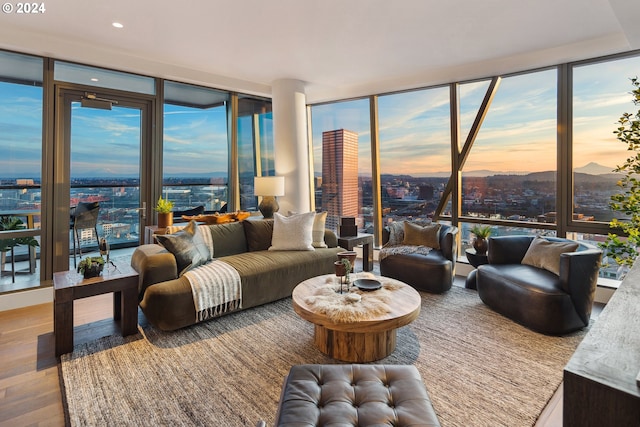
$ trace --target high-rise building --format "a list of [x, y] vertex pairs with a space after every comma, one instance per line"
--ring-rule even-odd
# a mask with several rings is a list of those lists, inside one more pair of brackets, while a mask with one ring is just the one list
[[336, 130], [323, 132], [322, 185], [322, 209], [328, 212], [326, 224], [327, 228], [336, 230], [342, 216], [357, 217], [359, 213], [358, 198], [358, 134], [348, 130], [340, 129]]

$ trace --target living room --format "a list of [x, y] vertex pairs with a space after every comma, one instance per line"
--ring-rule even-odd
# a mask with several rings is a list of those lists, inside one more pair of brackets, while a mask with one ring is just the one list
[[[253, 187], [253, 176], [284, 175], [285, 193], [277, 198], [282, 212], [316, 210], [328, 203], [322, 156], [323, 133], [343, 128], [357, 134], [357, 209], [344, 215], [356, 217], [362, 229], [373, 234], [376, 250], [382, 245], [384, 226], [390, 222], [424, 217], [456, 225], [461, 230], [456, 273], [460, 282], [471, 269], [465, 256], [472, 242], [471, 226], [489, 224], [495, 234], [545, 234], [598, 243], [607, 237], [611, 213], [606, 207], [611, 191], [581, 178], [605, 175], [626, 158], [625, 148], [613, 136], [618, 117], [631, 109], [629, 79], [638, 75], [640, 38], [632, 21], [634, 3], [621, 1], [596, 1], [586, 10], [580, 2], [546, 3], [516, 7], [503, 1], [488, 5], [465, 4], [461, 9], [410, 2], [392, 6], [385, 3], [267, 6], [253, 2], [243, 5], [199, 5], [206, 13], [155, 4], [128, 6], [45, 5], [42, 13], [0, 15], [1, 76], [4, 107], [17, 106], [15, 88], [31, 90], [27, 97], [42, 100], [30, 116], [31, 161], [39, 170], [27, 176], [16, 156], [26, 135], [13, 135], [3, 146], [15, 155], [1, 163], [14, 179], [36, 175], [35, 183], [7, 183], [31, 197], [41, 215], [33, 229], [22, 232], [39, 238], [35, 271], [15, 276], [17, 281], [32, 277], [36, 285], [0, 296], [3, 309], [52, 303], [52, 273], [74, 268], [69, 227], [69, 205], [85, 190], [109, 186], [113, 201], [124, 202], [134, 188], [140, 194], [126, 207], [128, 216], [101, 222], [98, 234], [109, 233], [122, 246], [141, 244], [144, 227], [156, 224], [152, 207], [161, 194], [189, 204], [189, 199], [177, 196], [187, 188], [207, 189], [212, 196], [208, 211], [258, 210]], [[124, 145], [125, 137], [93, 147], [90, 142], [103, 136], [78, 134], [79, 125], [97, 120], [78, 106], [88, 100], [113, 107], [100, 120], [109, 121], [112, 113], [138, 111], [132, 122], [118, 123], [120, 130], [137, 127], [135, 145]], [[76, 181], [94, 170], [130, 166], [122, 182]], [[619, 282], [618, 268], [603, 269], [595, 299], [606, 302]], [[216, 134], [208, 150], [177, 118], [191, 115], [206, 124], [201, 133]], [[4, 109], [7, 130], [22, 125], [22, 109]], [[178, 175], [215, 170], [205, 181], [174, 181]], [[97, 150], [103, 154], [86, 163], [73, 155]], [[134, 216], [137, 230], [116, 228]], [[103, 203], [103, 215], [114, 215], [118, 207]], [[98, 83], [79, 82], [97, 70]], [[21, 262], [30, 262], [29, 248], [21, 247]], [[36, 335], [47, 341], [52, 326]], [[209, 30], [211, 15], [221, 22]], [[539, 22], [548, 22], [549, 30], [543, 30]], [[145, 217], [137, 212], [146, 205]], [[124, 28], [111, 27], [118, 20]], [[117, 155], [136, 151], [136, 156]]]

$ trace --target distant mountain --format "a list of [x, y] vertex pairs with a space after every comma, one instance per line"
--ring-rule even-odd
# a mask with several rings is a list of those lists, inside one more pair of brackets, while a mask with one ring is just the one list
[[583, 173], [593, 175], [600, 175], [609, 174], [613, 173], [614, 167], [610, 167], [598, 164], [599, 163], [591, 162], [586, 165], [578, 168], [574, 168], [574, 172], [579, 173]]

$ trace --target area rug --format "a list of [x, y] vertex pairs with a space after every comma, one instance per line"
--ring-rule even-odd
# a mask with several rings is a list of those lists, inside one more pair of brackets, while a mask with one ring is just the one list
[[[68, 422], [74, 426], [170, 425], [175, 426], [254, 426], [260, 419], [273, 426], [283, 380], [292, 365], [308, 363], [340, 363], [320, 353], [313, 345], [313, 326], [295, 315], [289, 298], [280, 301], [229, 315], [174, 332], [162, 332], [150, 326], [140, 327], [140, 333], [129, 337], [111, 336], [74, 347], [74, 352], [61, 358], [60, 372]], [[563, 337], [549, 337], [530, 331], [491, 311], [479, 299], [475, 291], [455, 287], [443, 295], [421, 293], [422, 305], [419, 319], [398, 330], [397, 347], [392, 355], [375, 363], [415, 365], [421, 373], [442, 426], [525, 426], [533, 424], [562, 380], [562, 370], [586, 331]]]

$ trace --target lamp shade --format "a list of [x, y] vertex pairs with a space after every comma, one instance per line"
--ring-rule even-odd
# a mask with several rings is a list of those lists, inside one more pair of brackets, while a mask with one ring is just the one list
[[255, 177], [254, 182], [254, 195], [259, 196], [283, 196], [285, 192], [284, 176], [268, 176], [266, 177]]

